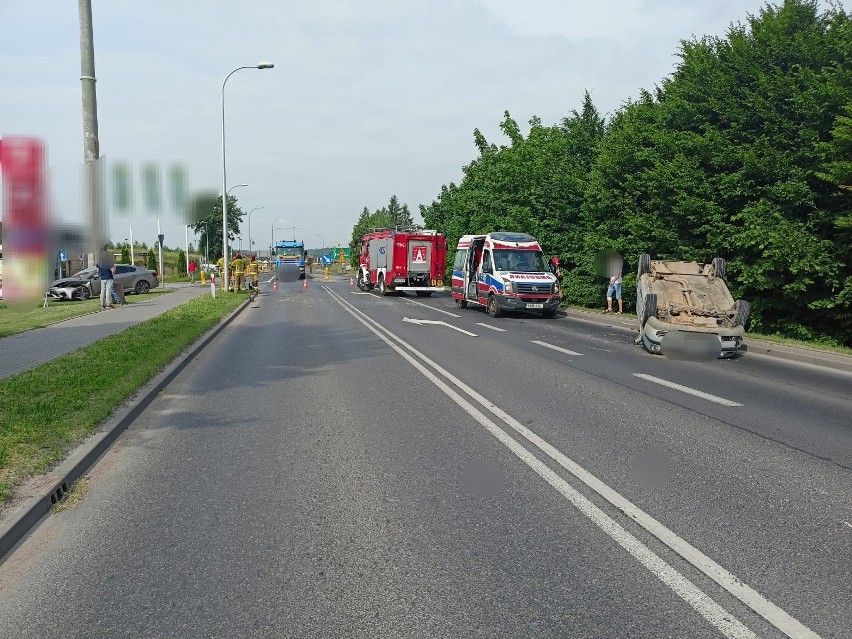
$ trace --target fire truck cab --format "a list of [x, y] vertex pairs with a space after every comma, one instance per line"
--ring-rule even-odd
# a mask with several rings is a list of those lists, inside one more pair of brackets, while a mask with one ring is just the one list
[[560, 294], [558, 280], [547, 268], [542, 250], [536, 239], [526, 233], [504, 232], [494, 232], [484, 235], [466, 235], [461, 237], [458, 244], [453, 267], [451, 286], [451, 294], [459, 308], [465, 308], [470, 304], [484, 306], [491, 317], [496, 317], [505, 311], [533, 311], [541, 313], [544, 318], [553, 318], [560, 303]]

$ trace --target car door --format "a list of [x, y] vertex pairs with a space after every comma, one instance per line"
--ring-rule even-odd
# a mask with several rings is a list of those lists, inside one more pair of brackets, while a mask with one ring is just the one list
[[128, 265], [116, 265], [115, 280], [122, 285], [123, 291], [128, 292], [133, 291], [138, 277], [138, 272], [136, 267]]

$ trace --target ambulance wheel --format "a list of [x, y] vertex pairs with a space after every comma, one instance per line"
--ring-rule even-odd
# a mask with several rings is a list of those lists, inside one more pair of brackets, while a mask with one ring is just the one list
[[380, 294], [383, 296], [387, 295], [389, 292], [385, 282], [384, 275], [380, 275], [378, 285]]
[[458, 308], [462, 309], [466, 309], [468, 305], [467, 301], [463, 299], [455, 299], [455, 302]]
[[432, 293], [431, 291], [416, 291], [416, 296], [419, 297], [430, 297]]
[[500, 317], [501, 311], [498, 306], [497, 299], [495, 295], [491, 294], [488, 299], [487, 306], [487, 311], [489, 315], [493, 318]]
[[551, 319], [555, 317], [556, 311], [554, 310], [546, 310], [542, 312], [542, 317], [546, 319]]

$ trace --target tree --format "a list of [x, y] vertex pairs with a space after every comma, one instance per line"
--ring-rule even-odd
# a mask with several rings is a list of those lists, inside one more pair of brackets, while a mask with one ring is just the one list
[[[147, 263], [146, 268], [150, 270], [157, 271], [158, 269], [157, 262], [157, 258], [156, 254], [158, 249], [156, 241], [148, 253]], [[160, 274], [161, 277], [164, 274]]]
[[131, 257], [129, 245], [126, 242], [121, 249], [121, 255], [120, 262], [126, 264], [130, 264]]
[[186, 254], [183, 249], [179, 249], [177, 255], [177, 259], [176, 268], [178, 275], [182, 276], [186, 276], [187, 274]]
[[[190, 226], [196, 234], [200, 234], [199, 246], [206, 247], [209, 233], [209, 242], [210, 260], [214, 262], [222, 256], [223, 243], [222, 236], [222, 199], [220, 195], [216, 200], [210, 213]], [[228, 199], [228, 241], [229, 245], [240, 232], [241, 224], [244, 214], [238, 204], [237, 197], [230, 195]]]

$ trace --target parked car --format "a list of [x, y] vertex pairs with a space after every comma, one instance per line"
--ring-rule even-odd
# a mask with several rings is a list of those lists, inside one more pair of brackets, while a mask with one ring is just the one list
[[[101, 285], [98, 267], [88, 267], [68, 277], [57, 280], [51, 285], [48, 291], [49, 296], [58, 300], [84, 300], [100, 295], [100, 289]], [[160, 283], [156, 272], [142, 267], [124, 264], [116, 264], [115, 281], [121, 284], [125, 294], [133, 293], [142, 294], [146, 293], [152, 288], [159, 287]]]
[[648, 351], [654, 353], [666, 352], [666, 339], [674, 347], [688, 349], [690, 345], [703, 343], [719, 357], [731, 356], [743, 349], [742, 341], [750, 310], [749, 302], [733, 299], [725, 283], [725, 260], [717, 257], [709, 264], [681, 261], [651, 260], [649, 254], [640, 254], [637, 276], [637, 312], [641, 340]]

